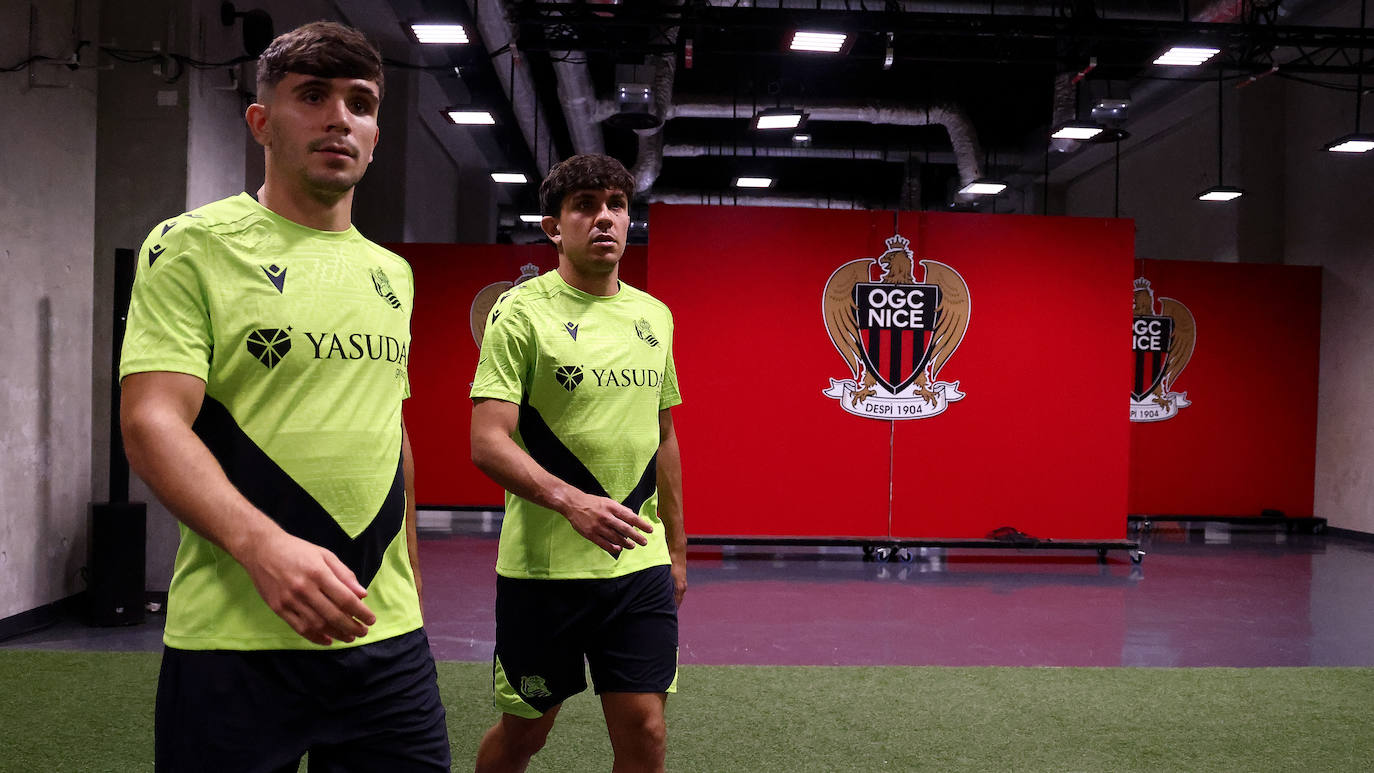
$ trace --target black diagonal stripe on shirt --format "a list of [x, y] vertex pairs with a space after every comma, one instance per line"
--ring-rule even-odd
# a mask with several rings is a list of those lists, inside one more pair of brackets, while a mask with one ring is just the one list
[[330, 550], [352, 571], [363, 586], [367, 587], [379, 571], [386, 549], [403, 527], [405, 510], [403, 469], [399, 457], [396, 473], [386, 498], [368, 526], [355, 538], [350, 538], [326, 510], [247, 436], [224, 405], [207, 396], [192, 427], [221, 465], [230, 481], [250, 502], [272, 518], [290, 534]]
[[[519, 411], [518, 427], [528, 453], [542, 467], [556, 477], [590, 495], [610, 498], [609, 494], [597, 478], [555, 434], [539, 412], [530, 404], [527, 394], [522, 400]], [[644, 503], [656, 490], [656, 452], [650, 459], [636, 486], [621, 503], [637, 514]]]

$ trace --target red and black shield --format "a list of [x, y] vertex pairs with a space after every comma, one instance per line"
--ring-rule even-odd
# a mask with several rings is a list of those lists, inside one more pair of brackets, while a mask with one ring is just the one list
[[1136, 315], [1133, 320], [1132, 342], [1135, 364], [1132, 399], [1137, 402], [1142, 401], [1160, 385], [1164, 374], [1172, 337], [1173, 319], [1167, 316], [1147, 315]]
[[857, 283], [854, 289], [857, 325], [862, 332], [861, 340], [866, 369], [878, 383], [891, 393], [896, 394], [910, 385], [923, 370], [929, 358], [940, 298], [939, 286], [930, 284]]

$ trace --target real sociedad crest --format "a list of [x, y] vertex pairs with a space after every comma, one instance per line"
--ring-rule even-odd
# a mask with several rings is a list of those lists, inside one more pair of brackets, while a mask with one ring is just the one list
[[1130, 419], [1134, 422], [1155, 422], [1174, 418], [1180, 409], [1191, 405], [1186, 392], [1170, 391], [1191, 358], [1196, 342], [1196, 322], [1190, 310], [1181, 302], [1171, 298], [1160, 298], [1156, 304], [1150, 282], [1142, 277], [1134, 281], [1134, 311], [1132, 333], [1132, 346], [1135, 366], [1131, 397]]
[[[898, 234], [886, 240], [887, 251], [877, 258], [863, 258], [840, 265], [826, 283], [822, 305], [823, 317], [831, 340], [849, 368], [851, 379], [830, 379], [830, 387], [822, 394], [840, 401], [840, 407], [854, 415], [885, 420], [926, 418], [940, 414], [953, 402], [963, 399], [958, 383], [934, 380], [959, 345], [967, 329], [970, 306], [968, 287], [956, 270], [934, 260], [921, 260], [925, 275], [919, 283], [913, 275], [914, 262], [909, 240]], [[871, 275], [875, 265], [881, 272], [876, 279]]]

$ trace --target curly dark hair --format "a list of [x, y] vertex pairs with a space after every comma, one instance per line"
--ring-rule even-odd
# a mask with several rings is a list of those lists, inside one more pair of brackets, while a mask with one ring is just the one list
[[381, 55], [362, 33], [352, 28], [334, 22], [318, 21], [302, 26], [276, 37], [258, 59], [257, 76], [257, 91], [259, 101], [289, 73], [298, 73], [324, 78], [355, 78], [377, 83], [379, 99], [384, 91], [384, 75]]
[[620, 190], [630, 199], [634, 193], [634, 179], [619, 160], [609, 156], [598, 154], [580, 154], [571, 157], [553, 166], [541, 184], [539, 191], [539, 197], [542, 214], [555, 217], [559, 216], [565, 196], [580, 190]]

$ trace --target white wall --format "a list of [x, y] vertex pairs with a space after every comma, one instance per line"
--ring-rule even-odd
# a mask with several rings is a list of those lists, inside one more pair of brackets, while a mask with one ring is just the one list
[[[80, 590], [79, 568], [84, 564], [87, 504], [91, 499], [91, 429], [92, 253], [95, 210], [96, 80], [93, 72], [41, 65], [29, 71], [0, 74], [0, 209], [0, 263], [4, 268], [5, 301], [0, 307], [0, 431], [0, 575], [0, 618], [56, 601]], [[35, 32], [38, 53], [64, 56], [71, 53], [72, 4], [40, 4]], [[9, 66], [28, 57], [29, 2], [0, 1], [0, 61]], [[79, 27], [82, 37], [95, 37], [97, 17], [93, 4], [85, 4]]]
[[[1274, 262], [1324, 267], [1314, 513], [1336, 527], [1374, 533], [1374, 400], [1368, 399], [1369, 382], [1374, 373], [1374, 216], [1374, 154], [1352, 157], [1321, 152], [1323, 143], [1354, 130], [1354, 95], [1271, 76], [1243, 89], [1228, 88], [1225, 97], [1225, 183], [1247, 189], [1245, 197], [1226, 205], [1197, 202], [1192, 196], [1216, 181], [1216, 85], [1203, 84], [1152, 116], [1142, 116], [1125, 127], [1139, 136], [1123, 144], [1121, 216], [1137, 220], [1137, 254], [1140, 258]], [[1111, 215], [1114, 174], [1109, 155], [1098, 152], [1091, 162], [1077, 161], [1078, 169], [1062, 181], [1066, 215]], [[1323, 17], [1299, 20], [1302, 24], [1356, 25], [1359, 3], [1348, 2]], [[1361, 130], [1374, 132], [1374, 99], [1367, 99]], [[1282, 392], [1282, 372], [1275, 373], [1274, 388]], [[1340, 83], [1342, 79], [1326, 76], [1318, 80]]]
[[[1353, 95], [1306, 88], [1292, 88], [1285, 124], [1293, 151], [1287, 159], [1286, 174], [1289, 206], [1285, 214], [1285, 250], [1287, 263], [1323, 266], [1323, 293], [1317, 439], [1316, 514], [1328, 518], [1331, 525], [1374, 534], [1374, 400], [1369, 396], [1374, 375], [1374, 187], [1374, 156], [1344, 157], [1315, 150], [1328, 141], [1353, 130]], [[1374, 111], [1366, 110], [1362, 130], [1374, 129]]]

